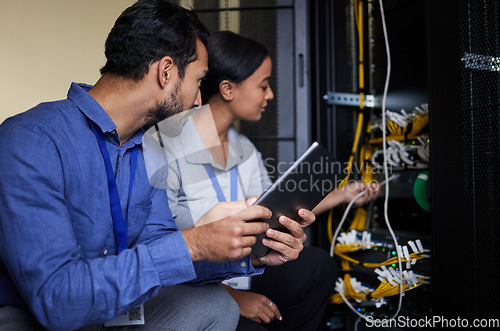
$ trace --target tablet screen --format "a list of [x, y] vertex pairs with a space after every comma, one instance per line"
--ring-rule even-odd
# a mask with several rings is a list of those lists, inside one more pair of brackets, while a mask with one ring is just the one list
[[[261, 205], [271, 210], [273, 216], [269, 219], [265, 220], [260, 219], [251, 221], [264, 221], [270, 224], [270, 228], [285, 232], [288, 230], [278, 222], [278, 218], [283, 215], [300, 222], [300, 219], [297, 213], [299, 209], [303, 208], [311, 210], [327, 195], [336, 188], [346, 175], [345, 167], [319, 143], [315, 142], [302, 155], [281, 177], [259, 197], [255, 204]], [[257, 241], [252, 248], [252, 254], [260, 257], [266, 255], [270, 249], [262, 244], [262, 239], [266, 237], [264, 233], [257, 235]]]

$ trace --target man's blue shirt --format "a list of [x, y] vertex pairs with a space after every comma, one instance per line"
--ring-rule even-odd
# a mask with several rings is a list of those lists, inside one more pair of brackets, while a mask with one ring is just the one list
[[[155, 295], [161, 287], [185, 282], [202, 283], [223, 280], [230, 277], [256, 274], [248, 257], [239, 261], [218, 264], [206, 262], [193, 263], [183, 237], [172, 218], [165, 191], [149, 185], [142, 149], [139, 148], [136, 174], [129, 206], [127, 205], [130, 174], [130, 150], [137, 145], [141, 147], [143, 132], [139, 131], [121, 146], [114, 122], [101, 107], [87, 92], [92, 86], [72, 84], [68, 94], [69, 99], [41, 104], [26, 112], [5, 120], [0, 129], [0, 305], [27, 305], [43, 325], [53, 328], [72, 329], [88, 324], [107, 321]], [[113, 228], [105, 166], [95, 134], [90, 128], [89, 120], [104, 132], [124, 215], [128, 212], [128, 249], [118, 255]]]

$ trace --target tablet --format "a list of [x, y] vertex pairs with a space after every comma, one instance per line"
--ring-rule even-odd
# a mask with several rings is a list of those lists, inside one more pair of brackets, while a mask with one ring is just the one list
[[[298, 222], [301, 220], [297, 214], [299, 209], [303, 208], [311, 210], [329, 194], [346, 177], [345, 168], [341, 163], [336, 160], [334, 156], [318, 143], [314, 142], [290, 167], [280, 178], [259, 197], [255, 204], [263, 206], [271, 210], [272, 214], [272, 218], [264, 220], [262, 219], [253, 220], [250, 222], [261, 221], [269, 223], [270, 228], [285, 232], [289, 231], [277, 221], [282, 214]], [[257, 235], [257, 242], [252, 247], [252, 254], [261, 257], [267, 254], [270, 249], [262, 244], [262, 240], [266, 237], [265, 233]]]

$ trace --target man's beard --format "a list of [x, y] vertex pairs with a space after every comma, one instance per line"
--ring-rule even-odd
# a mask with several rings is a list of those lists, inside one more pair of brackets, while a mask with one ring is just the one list
[[184, 110], [184, 104], [180, 95], [180, 82], [178, 82], [175, 87], [169, 98], [159, 101], [156, 106], [149, 109], [146, 118], [146, 123], [144, 127], [145, 130], [163, 120], [180, 113]]
[[196, 110], [192, 108], [186, 111], [179, 92], [180, 90], [180, 82], [174, 87], [174, 93], [171, 94], [169, 98], [161, 101], [154, 107], [148, 110], [147, 123], [143, 128], [145, 132], [154, 125], [164, 135], [171, 138], [179, 136], [182, 132], [183, 128], [188, 121], [190, 116]]

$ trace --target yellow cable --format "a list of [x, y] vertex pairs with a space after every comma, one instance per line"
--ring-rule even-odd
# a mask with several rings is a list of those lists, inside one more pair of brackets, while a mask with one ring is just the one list
[[[358, 85], [360, 90], [364, 89], [364, 65], [363, 26], [363, 6], [362, 1], [355, 0], [354, 8], [358, 35], [359, 59]], [[392, 135], [388, 140], [403, 140], [406, 138], [414, 139], [427, 123], [425, 118], [416, 115], [409, 137], [405, 137], [407, 128], [403, 128], [395, 123], [390, 123], [389, 129]], [[350, 176], [355, 153], [358, 147], [359, 141], [361, 134], [363, 119], [363, 112], [358, 113], [358, 121], [351, 155], [346, 168], [348, 173], [345, 179], [340, 183], [339, 187], [345, 186]], [[373, 268], [383, 265], [389, 265], [393, 263], [394, 258], [388, 260], [380, 263], [362, 263], [341, 253], [335, 246], [335, 255], [341, 257], [341, 264], [342, 270], [346, 271], [350, 270], [349, 262]], [[383, 281], [376, 290], [371, 293], [371, 298], [377, 298], [399, 294], [400, 289], [399, 286], [392, 286], [387, 281]], [[373, 177], [371, 171], [372, 167], [364, 167], [365, 161], [370, 161], [373, 151], [369, 148], [369, 160], [365, 154], [369, 147], [361, 148], [360, 155], [360, 161], [362, 164], [362, 170], [361, 174], [365, 183], [371, 181]], [[363, 300], [367, 300], [366, 295], [361, 293], [357, 293], [352, 287], [349, 272], [345, 272], [344, 279], [345, 295], [347, 299]], [[351, 224], [351, 228], [362, 229], [366, 221], [366, 211], [359, 207]], [[331, 209], [328, 216], [327, 229], [330, 242], [333, 240], [333, 231], [332, 227], [333, 209]], [[331, 302], [338, 304], [343, 302], [342, 297], [337, 293], [331, 297]], [[364, 93], [360, 91], [360, 103], [359, 108], [364, 110]], [[411, 260], [424, 258], [423, 256], [413, 253], [409, 255]], [[381, 143], [376, 139], [370, 139], [369, 144]], [[403, 285], [403, 292], [410, 289], [407, 285]], [[352, 247], [347, 249], [357, 250], [361, 249], [361, 247]], [[402, 261], [407, 261], [403, 257]], [[420, 282], [417, 286], [421, 286]]]
[[[347, 164], [346, 169], [348, 173], [344, 180], [339, 184], [339, 188], [345, 186], [349, 179], [351, 173], [354, 156], [358, 146], [362, 130], [363, 124], [363, 120], [364, 116], [362, 112], [358, 112], [358, 117], [355, 137], [352, 150]], [[328, 237], [331, 244], [333, 237], [333, 232], [332, 228], [333, 218], [333, 209], [330, 209], [328, 216], [327, 223], [327, 229]]]
[[327, 235], [328, 233], [329, 242], [331, 243], [333, 239], [333, 231], [332, 227], [333, 217], [333, 208], [329, 210], [327, 222]]
[[[364, 89], [364, 64], [363, 62], [364, 58], [363, 35], [363, 6], [361, 1], [355, 1], [358, 8], [357, 13], [356, 19], [358, 31], [358, 36], [359, 58], [359, 74], [358, 72], [359, 78], [359, 87], [361, 90]], [[359, 108], [363, 109], [363, 105], [361, 103]]]
[[[406, 138], [404, 135], [392, 136], [388, 136], [387, 138], [388, 142], [389, 140], [404, 141], [408, 139], [412, 140], [415, 139], [422, 138], [426, 138], [429, 136], [426, 134], [421, 134], [423, 135], [414, 136], [408, 135]], [[382, 138], [375, 138], [369, 140], [368, 143], [373, 145], [377, 144], [381, 144], [383, 142]]]
[[358, 115], [355, 137], [353, 144], [352, 150], [351, 151], [351, 155], [349, 159], [347, 167], [348, 173], [346, 177], [341, 183], [338, 187], [343, 187], [347, 183], [352, 167], [354, 155], [355, 154], [358, 147], [359, 142], [362, 130], [363, 124], [364, 115], [363, 112], [359, 112]]
[[362, 231], [360, 230], [364, 230], [365, 226], [366, 218], [366, 209], [362, 208], [363, 207], [358, 207], [355, 214], [354, 219], [349, 229], [352, 230], [352, 229]]
[[[337, 245], [334, 249], [334, 254], [341, 258], [343, 260], [368, 268], [377, 268], [383, 266], [389, 266], [397, 262], [397, 257], [394, 257], [388, 260], [381, 262], [377, 263], [367, 262], [361, 262], [344, 254], [344, 253], [336, 249]], [[420, 254], [415, 253], [411, 253], [409, 257], [410, 257], [410, 260], [419, 260], [427, 258], [427, 257]], [[407, 262], [406, 258], [402, 257], [401, 260], [403, 262]], [[352, 251], [359, 250], [357, 249], [353, 249]]]
[[361, 147], [360, 155], [361, 171], [361, 176], [364, 183], [367, 184], [372, 183], [373, 179], [374, 181], [373, 166], [371, 165], [371, 161], [373, 154], [373, 148], [370, 144], [366, 144]]
[[[363, 59], [364, 55], [363, 42], [363, 7], [361, 1], [355, 0], [354, 8], [355, 12], [355, 18], [358, 34], [359, 56], [359, 80], [358, 85], [360, 90], [364, 88], [364, 70]], [[344, 180], [340, 183], [339, 187], [342, 187], [346, 185], [349, 179], [350, 173], [351, 175], [352, 164], [354, 160], [354, 155], [358, 147], [360, 137], [363, 125], [363, 120], [364, 116], [362, 112], [359, 112], [355, 137], [351, 153], [346, 167], [347, 175]], [[327, 222], [327, 231], [330, 244], [333, 239], [333, 232], [332, 228], [333, 216], [333, 208], [329, 212]], [[360, 96], [360, 109], [364, 109], [364, 95], [361, 91]]]

